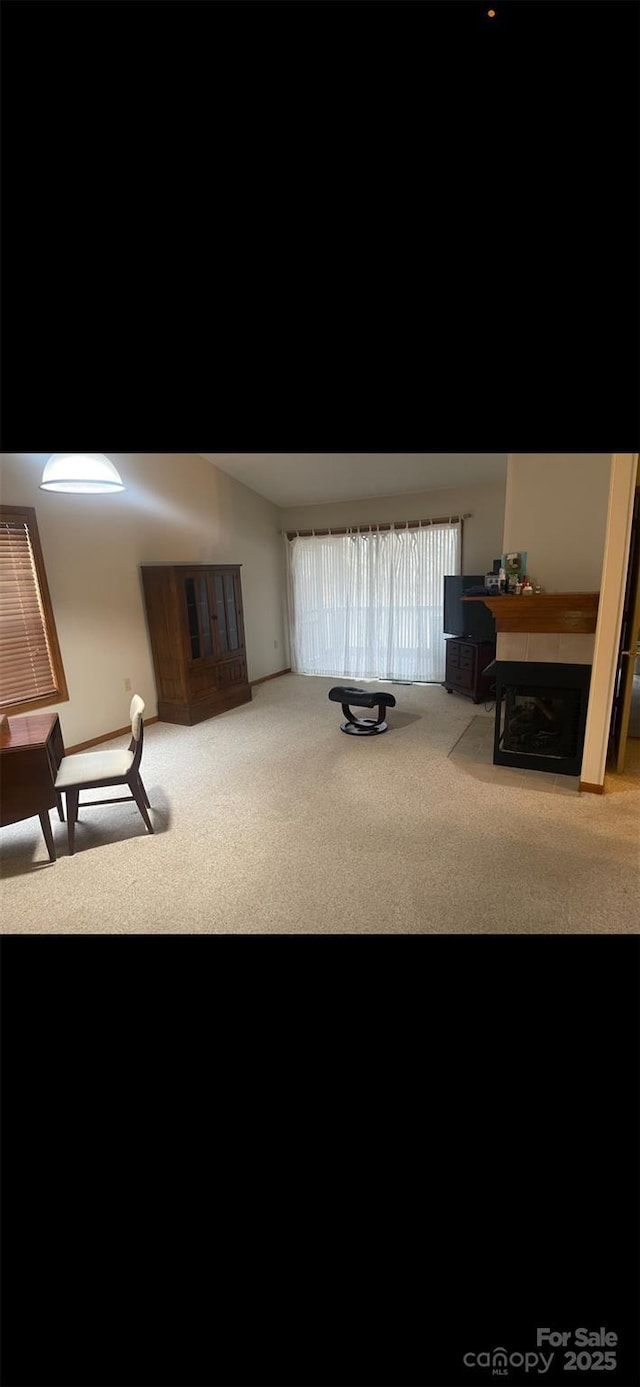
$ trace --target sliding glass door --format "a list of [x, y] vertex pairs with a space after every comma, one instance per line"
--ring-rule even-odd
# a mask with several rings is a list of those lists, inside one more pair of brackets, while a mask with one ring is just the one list
[[291, 619], [291, 665], [296, 672], [353, 679], [376, 678], [440, 682], [444, 677], [443, 601], [444, 575], [460, 572], [460, 523], [448, 523], [401, 529], [294, 538], [288, 543]]

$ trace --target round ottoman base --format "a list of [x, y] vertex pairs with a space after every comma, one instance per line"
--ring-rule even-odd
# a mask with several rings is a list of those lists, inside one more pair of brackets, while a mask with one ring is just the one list
[[359, 719], [357, 723], [351, 722], [346, 722], [341, 725], [341, 730], [349, 735], [366, 736], [382, 733], [389, 729], [386, 722], [379, 723], [372, 719]]

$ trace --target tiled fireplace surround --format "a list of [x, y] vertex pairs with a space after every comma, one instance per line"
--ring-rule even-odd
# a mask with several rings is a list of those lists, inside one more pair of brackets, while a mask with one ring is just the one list
[[513, 661], [586, 664], [591, 665], [593, 661], [595, 634], [563, 633], [534, 633], [504, 632], [497, 634], [496, 660]]

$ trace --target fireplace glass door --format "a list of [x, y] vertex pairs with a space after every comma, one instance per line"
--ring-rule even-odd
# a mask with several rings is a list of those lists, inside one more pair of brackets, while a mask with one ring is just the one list
[[576, 757], [578, 749], [580, 714], [580, 691], [575, 689], [529, 687], [506, 685], [503, 690], [504, 698], [504, 719], [500, 743], [503, 752], [524, 756], [552, 758], [560, 760]]
[[494, 763], [570, 776], [580, 776], [591, 673], [589, 665], [546, 662], [496, 661], [485, 672], [496, 679], [496, 709], [494, 739]]

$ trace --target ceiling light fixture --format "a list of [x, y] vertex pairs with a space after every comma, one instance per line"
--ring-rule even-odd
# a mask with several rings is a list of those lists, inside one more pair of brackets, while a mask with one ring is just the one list
[[80, 493], [103, 493], [121, 491], [125, 489], [117, 470], [107, 457], [101, 454], [53, 454], [45, 465], [40, 490]]

